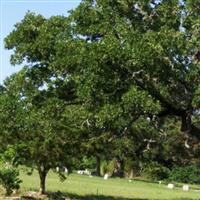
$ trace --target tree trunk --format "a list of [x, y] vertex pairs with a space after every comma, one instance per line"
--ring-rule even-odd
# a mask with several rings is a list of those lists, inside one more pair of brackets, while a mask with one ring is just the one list
[[40, 191], [39, 189], [40, 194], [45, 194], [45, 190], [46, 190], [45, 186], [46, 180], [46, 176], [48, 172], [47, 168], [46, 170], [43, 164], [41, 164], [38, 168], [39, 175], [40, 179]]
[[191, 121], [192, 113], [189, 109], [189, 111], [184, 112], [184, 114], [182, 114], [181, 119], [181, 131], [185, 133], [195, 137], [199, 140], [200, 140], [200, 127], [192, 124], [192, 119]]
[[120, 161], [120, 166], [119, 177], [123, 178], [125, 174], [125, 165], [124, 160], [120, 160], [119, 163]]
[[131, 180], [134, 176], [134, 170], [132, 168], [129, 173], [129, 178], [131, 178]]
[[181, 125], [181, 131], [188, 133], [192, 130], [192, 126], [191, 117], [192, 113], [191, 115], [191, 111], [186, 111], [181, 117], [182, 122]]
[[100, 173], [100, 168], [101, 160], [99, 155], [96, 155], [96, 175], [98, 176], [102, 175]]

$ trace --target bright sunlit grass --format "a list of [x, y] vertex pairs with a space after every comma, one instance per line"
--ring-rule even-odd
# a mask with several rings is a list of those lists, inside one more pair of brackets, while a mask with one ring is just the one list
[[[130, 182], [126, 179], [112, 178], [105, 180], [103, 178], [95, 177], [90, 178], [90, 177], [82, 175], [71, 174], [64, 182], [60, 182], [57, 174], [50, 172], [48, 175], [46, 183], [46, 188], [48, 192], [55, 192], [59, 191], [66, 194], [79, 196], [79, 199], [90, 199], [85, 196], [91, 196], [97, 199], [105, 199], [101, 196], [112, 196], [119, 200], [120, 199], [165, 199], [178, 199], [182, 200], [191, 199], [200, 199], [200, 192], [191, 190], [188, 192], [184, 192], [180, 187], [173, 190], [166, 189], [166, 185], [162, 184], [160, 185], [157, 183], [149, 183], [141, 181], [134, 181]], [[39, 186], [39, 178], [36, 171], [33, 175], [29, 176], [24, 173], [21, 173], [21, 177], [23, 181], [21, 185], [21, 190], [23, 191], [38, 190]], [[102, 198], [98, 198], [99, 195]], [[106, 200], [109, 199], [105, 197]]]

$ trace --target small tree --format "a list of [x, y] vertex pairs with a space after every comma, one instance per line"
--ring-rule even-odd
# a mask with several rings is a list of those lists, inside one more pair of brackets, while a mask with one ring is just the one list
[[65, 166], [70, 167], [71, 162], [73, 155], [75, 157], [78, 147], [77, 143], [80, 141], [76, 138], [80, 137], [73, 128], [73, 124], [69, 116], [71, 116], [69, 113], [74, 109], [72, 105], [67, 105], [64, 101], [52, 95], [51, 91], [45, 90], [39, 90], [37, 85], [32, 84], [32, 82], [24, 82], [26, 69], [25, 69], [11, 77], [5, 83], [4, 92], [1, 97], [5, 101], [1, 101], [0, 108], [1, 112], [0, 117], [2, 121], [10, 117], [15, 123], [9, 122], [3, 127], [5, 128], [2, 132], [3, 138], [7, 145], [12, 145], [15, 153], [15, 159], [20, 164], [36, 167], [39, 173], [40, 181], [40, 192], [45, 194], [45, 182], [48, 171], [59, 166]]

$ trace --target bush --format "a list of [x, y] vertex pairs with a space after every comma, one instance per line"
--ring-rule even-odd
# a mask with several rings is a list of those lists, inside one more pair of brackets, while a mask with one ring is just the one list
[[14, 189], [17, 189], [17, 191], [20, 187], [21, 180], [18, 178], [19, 174], [19, 171], [15, 168], [11, 166], [9, 166], [3, 165], [5, 166], [1, 166], [0, 171], [0, 184], [4, 187], [6, 191], [6, 195], [11, 195]]
[[95, 169], [96, 165], [95, 167], [96, 161], [97, 160], [93, 157], [90, 157], [84, 156], [81, 161], [79, 165], [77, 166], [79, 170], [80, 169], [91, 169], [89, 170], [94, 169]]
[[187, 183], [191, 183], [200, 184], [200, 169], [196, 166], [187, 166], [185, 167], [176, 167], [172, 169], [169, 175], [169, 180], [171, 181]]
[[124, 167], [126, 177], [130, 178], [134, 178], [132, 177], [136, 176], [140, 175], [140, 169], [141, 171], [140, 163], [137, 161], [129, 158], [125, 160]]
[[100, 171], [101, 176], [104, 176], [105, 173], [108, 173], [108, 168], [107, 170], [108, 162], [104, 160], [102, 162], [101, 160]]
[[116, 160], [114, 159], [110, 161], [103, 160], [101, 163], [100, 170], [101, 177], [102, 175], [103, 177], [105, 173], [108, 173], [110, 177], [111, 175], [112, 177], [115, 167]]
[[145, 176], [148, 178], [152, 179], [153, 180], [163, 180], [168, 178], [169, 176], [170, 170], [166, 167], [162, 165], [157, 162], [152, 162], [150, 163], [144, 167], [143, 174]]

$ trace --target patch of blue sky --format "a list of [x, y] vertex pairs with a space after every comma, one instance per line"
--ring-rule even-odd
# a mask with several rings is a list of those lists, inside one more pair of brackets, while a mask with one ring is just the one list
[[0, 52], [1, 57], [0, 58], [1, 59], [0, 64], [0, 84], [2, 84], [5, 79], [12, 74], [20, 70], [23, 66], [21, 65], [16, 66], [12, 66], [10, 63], [10, 57], [13, 52], [12, 50], [9, 51], [4, 48], [4, 43], [3, 41], [6, 36], [14, 29], [14, 25], [18, 22], [20, 22], [28, 11], [34, 12], [37, 14], [41, 14], [45, 17], [47, 18], [54, 15], [62, 15], [67, 16], [69, 11], [75, 8], [80, 4], [81, 0], [0, 0], [1, 5], [0, 22], [0, 41], [1, 45]]

